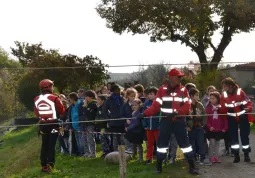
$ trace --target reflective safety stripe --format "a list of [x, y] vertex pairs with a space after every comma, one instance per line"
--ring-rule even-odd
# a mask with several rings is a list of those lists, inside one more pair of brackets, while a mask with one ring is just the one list
[[38, 108], [40, 110], [50, 110], [50, 107], [45, 105], [41, 106], [43, 105], [39, 105]]
[[168, 148], [157, 148], [157, 152], [163, 153], [167, 153]]
[[246, 145], [241, 147], [244, 149], [247, 149], [251, 146], [248, 145]]
[[53, 114], [53, 111], [38, 111], [38, 112], [40, 115]]
[[182, 99], [184, 98], [178, 97], [162, 97], [162, 100], [165, 101], [170, 101], [183, 102], [192, 101], [190, 99], [186, 97], [187, 98]]
[[226, 91], [224, 91], [223, 94], [224, 98], [227, 98], [228, 96]]
[[191, 102], [191, 99], [187, 97], [183, 99], [183, 102], [187, 102], [187, 101]]
[[237, 91], [237, 95], [240, 95], [241, 93], [241, 88], [238, 88]]
[[174, 92], [169, 94], [171, 94], [171, 96], [176, 96], [178, 94]]
[[236, 145], [232, 145], [231, 148], [234, 149], [239, 149], [239, 145], [237, 143]]
[[186, 148], [182, 148], [180, 149], [184, 152], [182, 153], [188, 153], [192, 151], [192, 147], [190, 146]]
[[161, 111], [165, 113], [172, 113], [176, 111], [176, 109], [173, 109], [161, 108]]
[[243, 102], [238, 102], [231, 104], [229, 104], [225, 103], [225, 106], [231, 108], [238, 106], [245, 105], [247, 104], [247, 101], [241, 101]]
[[241, 112], [235, 113], [226, 113], [230, 116], [234, 116], [233, 117], [239, 116], [245, 113], [247, 111], [243, 110]]
[[[55, 107], [55, 103], [47, 98], [51, 95], [49, 94], [45, 94], [47, 95], [40, 95], [38, 99], [35, 103], [35, 105], [38, 111], [39, 115], [41, 114], [42, 115], [52, 114], [54, 116], [51, 118], [56, 119], [57, 119], [57, 115]], [[49, 107], [50, 106], [51, 108], [52, 109], [48, 111], [44, 110], [47, 108], [45, 106]], [[47, 102], [45, 103], [38, 104], [42, 101], [43, 101]], [[41, 109], [43, 106], [43, 111], [41, 111]], [[45, 105], [48, 104], [49, 106]]]
[[157, 102], [161, 105], [162, 105], [163, 101], [159, 98], [157, 98], [156, 101]]
[[165, 101], [173, 101], [173, 97], [162, 97], [162, 100]]
[[174, 101], [180, 102], [183, 102], [183, 99], [178, 97], [176, 97], [175, 96]]
[[57, 133], [58, 131], [54, 129], [50, 132], [53, 133]]

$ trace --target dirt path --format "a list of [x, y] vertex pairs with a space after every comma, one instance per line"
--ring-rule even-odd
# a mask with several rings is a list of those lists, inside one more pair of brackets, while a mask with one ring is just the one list
[[[211, 166], [206, 166], [200, 167], [201, 178], [255, 178], [255, 134], [251, 134], [250, 137], [252, 151], [250, 155], [252, 163], [245, 163], [244, 161], [243, 154], [244, 153], [240, 152], [241, 160], [241, 162], [237, 164], [232, 163], [233, 161], [233, 157], [227, 156], [222, 156], [221, 159], [222, 163], [220, 164], [214, 164]], [[252, 146], [253, 143], [254, 146]]]

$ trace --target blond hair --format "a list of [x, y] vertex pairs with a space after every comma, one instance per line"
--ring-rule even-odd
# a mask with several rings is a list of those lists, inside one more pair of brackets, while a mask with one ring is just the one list
[[135, 94], [135, 98], [138, 98], [138, 94], [136, 90], [133, 88], [128, 88], [125, 93], [125, 97], [127, 100], [129, 96], [133, 94]]

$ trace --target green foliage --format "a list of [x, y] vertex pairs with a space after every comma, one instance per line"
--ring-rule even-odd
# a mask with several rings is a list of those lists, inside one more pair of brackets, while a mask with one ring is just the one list
[[[40, 150], [41, 138], [37, 136], [35, 127], [27, 128], [9, 133], [4, 137], [4, 144], [0, 148], [0, 168], [0, 177], [16, 178], [20, 177], [29, 178], [39, 177], [50, 178], [58, 178], [62, 177], [69, 178], [119, 178], [119, 165], [112, 165], [104, 163], [104, 160], [100, 158], [92, 159], [85, 158], [79, 157], [74, 157], [57, 154], [56, 161], [56, 167], [59, 169], [63, 169], [63, 173], [55, 173], [49, 174], [41, 173], [40, 168], [40, 164], [39, 160]], [[127, 172], [126, 174], [128, 178], [157, 178], [160, 176], [153, 173], [155, 169], [155, 163], [150, 165], [144, 165], [144, 163], [138, 163], [134, 160], [133, 160], [127, 164]], [[177, 177], [188, 178], [195, 177], [188, 174], [188, 165], [178, 159], [183, 158], [183, 155], [179, 149], [178, 151], [177, 158], [178, 160], [176, 165], [164, 167], [164, 171], [160, 177]], [[98, 144], [97, 156], [98, 158], [101, 154], [99, 150], [100, 146]]]
[[19, 82], [18, 88], [17, 91], [17, 95], [19, 99], [24, 105], [28, 110], [33, 111], [34, 107], [34, 102], [33, 102], [35, 97], [40, 94], [39, 85], [40, 79], [37, 78], [32, 75], [30, 74], [32, 73], [27, 73]]
[[[18, 81], [21, 76], [20, 70], [16, 70], [14, 69], [21, 66], [19, 62], [14, 60], [10, 59], [7, 52], [5, 52], [1, 47], [0, 49], [0, 122], [11, 118], [15, 115], [15, 111], [16, 112], [22, 108], [22, 106], [16, 98], [16, 93], [17, 85]], [[7, 70], [4, 68], [12, 68], [11, 70]]]
[[[241, 32], [250, 32], [255, 26], [255, 1], [247, 0], [174, 0], [112, 0], [101, 0], [101, 3], [98, 5], [97, 10], [98, 14], [104, 19], [106, 19], [107, 27], [112, 29], [115, 33], [131, 32], [134, 34], [149, 34], [152, 42], [169, 40], [173, 42], [179, 41], [192, 49], [198, 56], [201, 63], [208, 63], [213, 62], [210, 66], [206, 64], [201, 66], [201, 70], [204, 72], [208, 69], [216, 69], [223, 55], [223, 53], [231, 41], [234, 34]], [[216, 31], [221, 31], [222, 37], [218, 46], [215, 46], [212, 42], [212, 37]], [[207, 56], [205, 52], [208, 48], [212, 48], [214, 52], [213, 56]]]
[[[32, 44], [19, 42], [15, 41], [16, 48], [12, 48], [12, 54], [18, 58], [20, 62], [24, 67], [38, 68], [45, 68], [40, 70], [31, 70], [28, 75], [30, 75], [36, 78], [41, 80], [45, 78], [48, 78], [54, 81], [61, 94], [66, 90], [71, 91], [75, 91], [81, 86], [87, 86], [92, 88], [108, 79], [107, 71], [106, 69], [107, 65], [103, 64], [99, 58], [91, 56], [86, 56], [82, 58], [75, 55], [70, 54], [64, 55], [60, 54], [58, 50], [52, 49], [44, 49], [41, 43], [39, 44]], [[61, 67], [63, 68], [56, 68]]]
[[200, 73], [196, 76], [195, 83], [197, 87], [198, 89], [199, 87], [199, 89], [202, 94], [206, 93], [206, 90], [208, 86], [212, 85], [215, 86], [219, 91], [221, 88], [221, 82], [223, 78], [220, 72], [221, 71], [214, 70], [216, 71], [210, 71], [206, 73]]

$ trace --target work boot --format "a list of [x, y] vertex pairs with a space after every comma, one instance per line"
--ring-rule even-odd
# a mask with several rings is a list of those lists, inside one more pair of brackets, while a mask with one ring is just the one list
[[189, 173], [193, 175], [199, 175], [198, 169], [195, 168], [195, 165], [193, 160], [189, 160], [188, 162], [189, 164]]
[[47, 167], [50, 173], [51, 172], [56, 173], [63, 172], [61, 170], [57, 170], [55, 167], [54, 163], [49, 163], [47, 166]]
[[156, 170], [157, 168], [156, 172], [157, 174], [161, 174], [162, 172], [162, 162], [161, 161], [157, 161], [156, 166]]
[[239, 153], [238, 153], [234, 155], [234, 159], [233, 163], [239, 163], [240, 161], [240, 157]]
[[246, 162], [250, 162], [251, 161], [249, 155], [249, 153], [244, 153], [244, 161]]
[[50, 172], [47, 166], [42, 166], [41, 171], [41, 172], [48, 173]]

